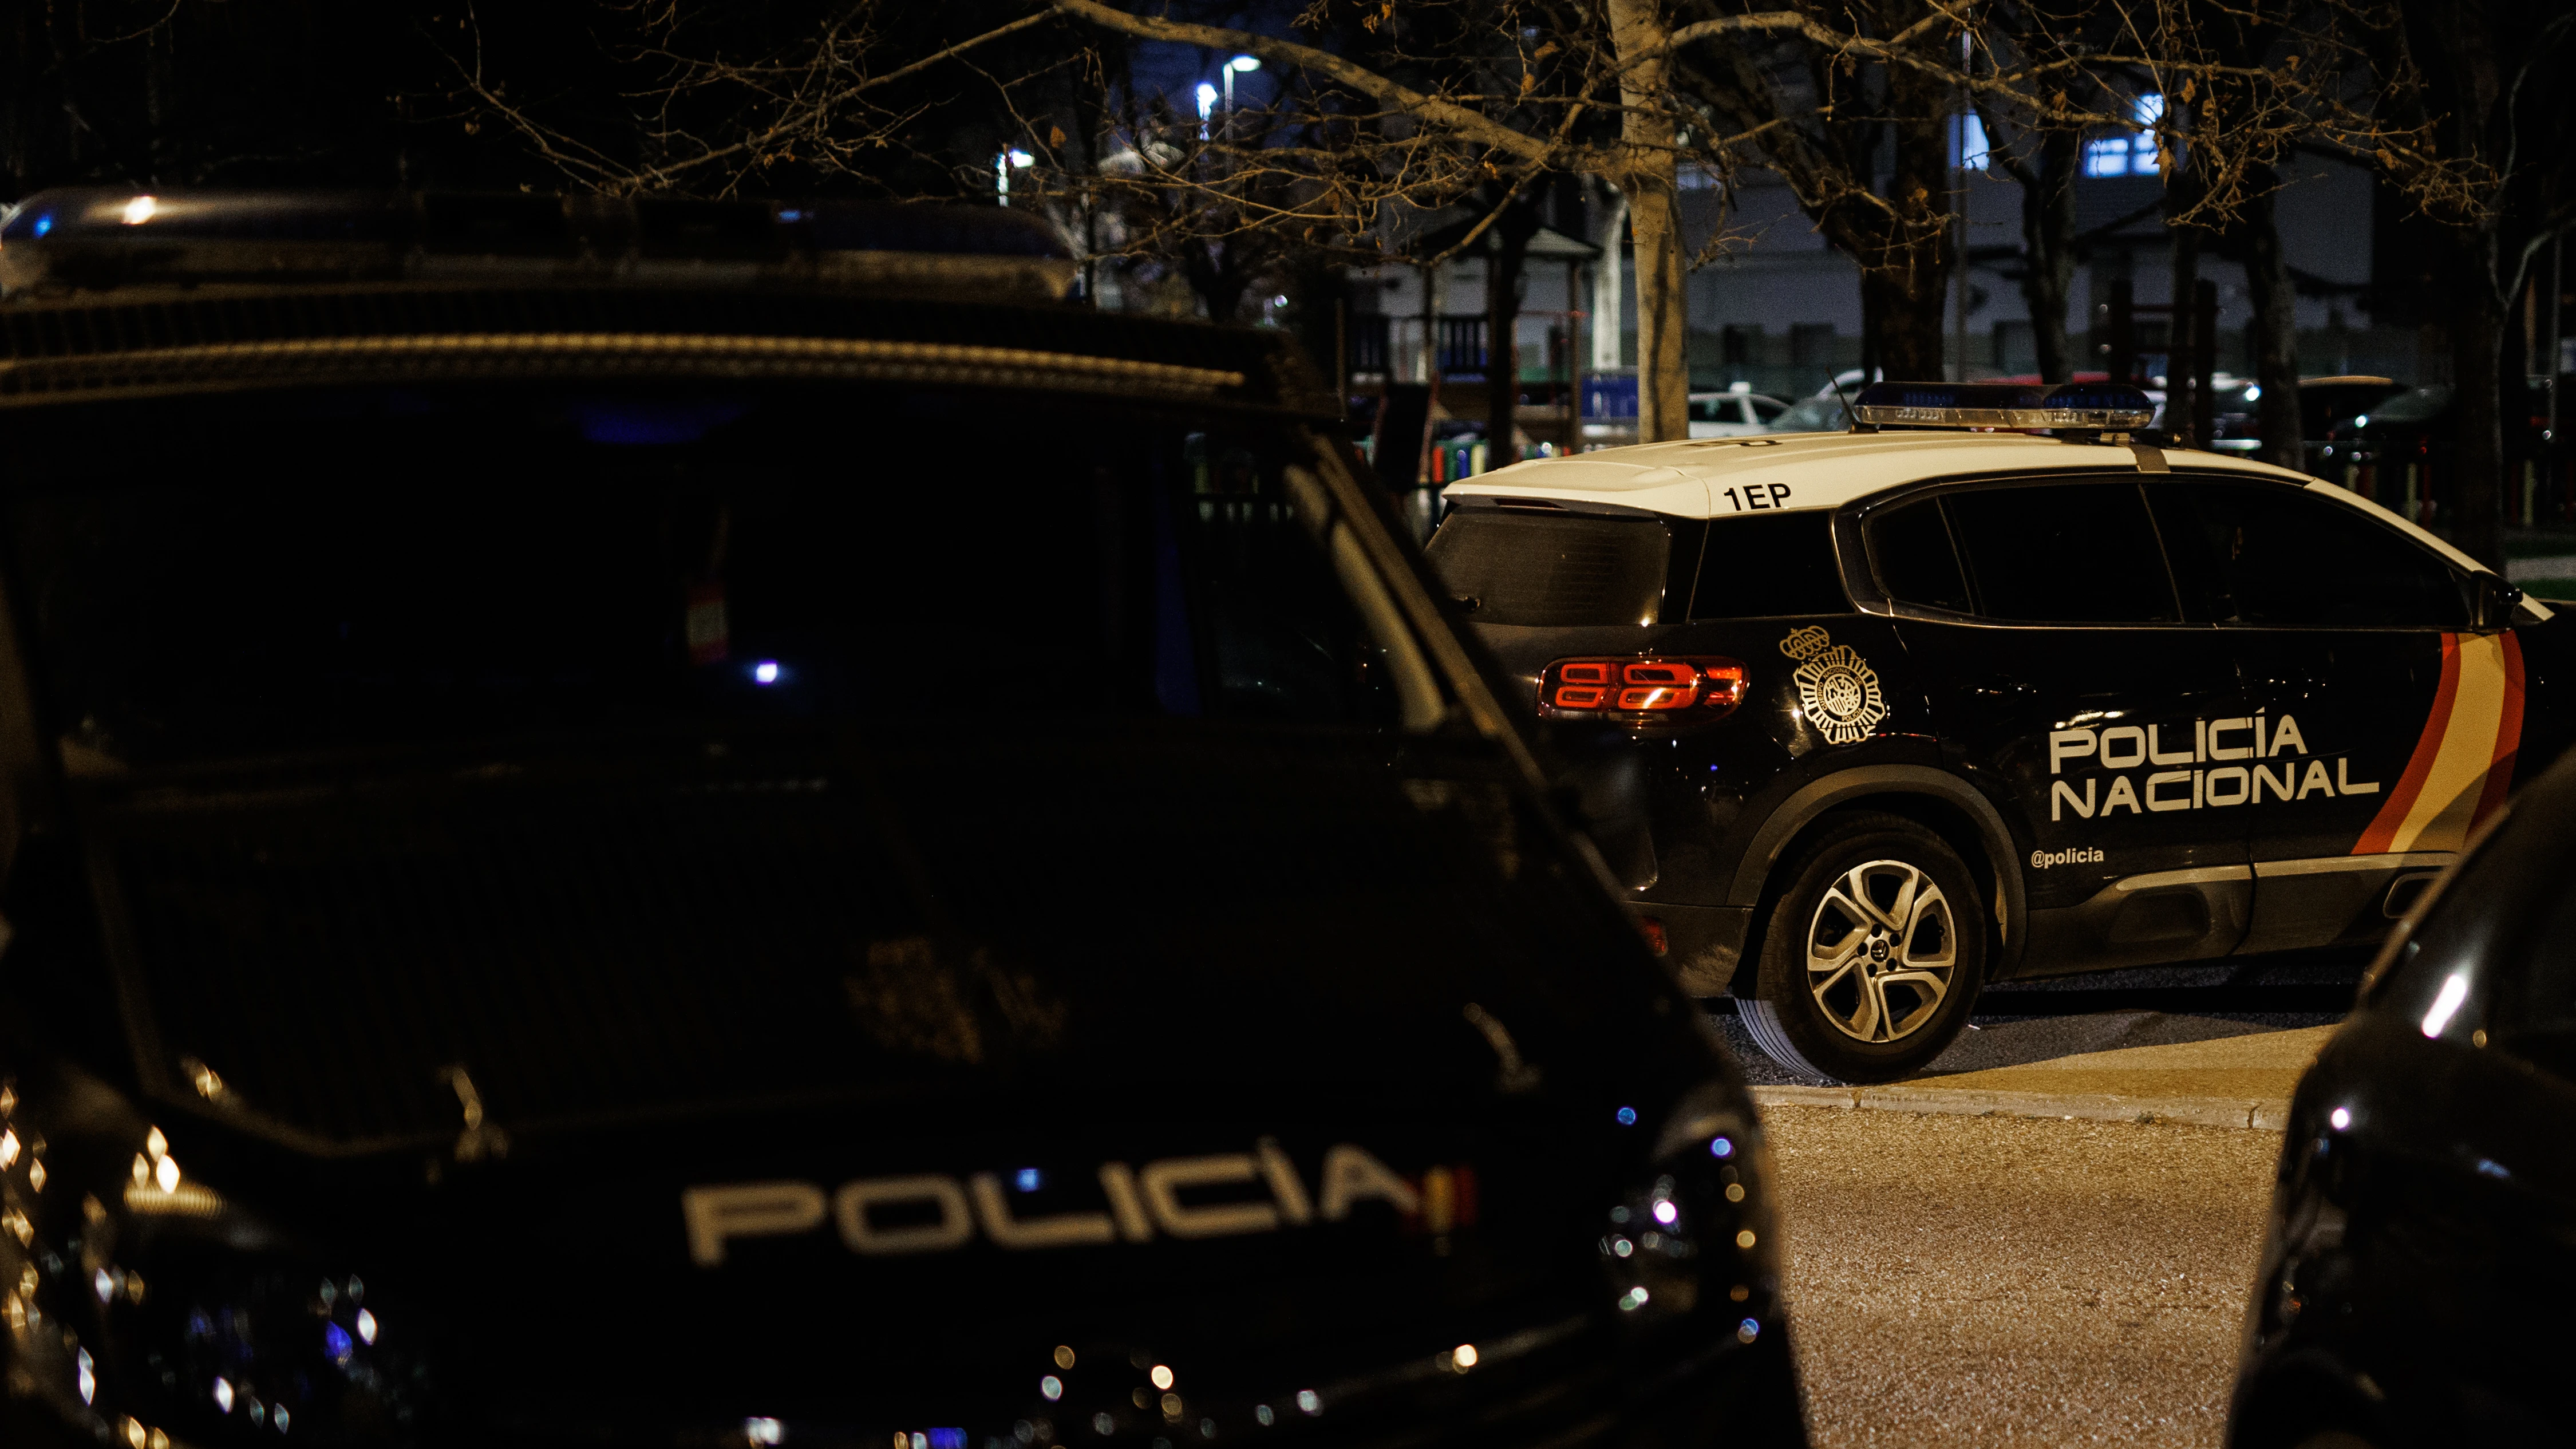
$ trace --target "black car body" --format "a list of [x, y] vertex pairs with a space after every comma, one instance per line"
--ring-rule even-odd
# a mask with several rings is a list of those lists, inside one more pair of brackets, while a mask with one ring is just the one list
[[1072, 268], [1044, 228], [1007, 213], [447, 196], [187, 197], [43, 194], [0, 233], [0, 390], [12, 470], [0, 506], [0, 720], [10, 941], [0, 964], [0, 1354], [9, 1445], [726, 1445], [1689, 1444], [1802, 1440], [1757, 1123], [1715, 1037], [1635, 936], [1384, 510], [1328, 438], [1334, 408], [1278, 336], [1104, 314], [1055, 300]]
[[1536, 715], [1590, 761], [1596, 814], [1623, 799], [1642, 829], [1600, 838], [1637, 914], [1698, 992], [1735, 994], [1764, 1049], [1817, 1077], [1880, 1081], [1920, 1067], [1957, 1030], [1983, 981], [2377, 940], [2482, 817], [2569, 741], [2565, 625], [2444, 544], [2335, 486], [2241, 458], [2000, 432], [1910, 430], [1652, 445], [1524, 464], [1455, 485], [1429, 553]]
[[2576, 1417], [2555, 1380], [2576, 1340], [2563, 1308], [2576, 1285], [2576, 1175], [2567, 1124], [2576, 1107], [2576, 894], [2576, 763], [2565, 763], [2526, 790], [2391, 941], [2365, 980], [2358, 1004], [2299, 1085], [2287, 1123], [2270, 1227], [2251, 1299], [2243, 1366], [2232, 1404], [2229, 1443], [2240, 1449], [2322, 1443], [2381, 1445], [2556, 1445], [2576, 1436]]
[[[2340, 375], [2300, 379], [2299, 394], [2303, 441], [2324, 440], [2333, 426], [2365, 412], [2406, 389], [2392, 379], [2374, 376]], [[2261, 397], [2259, 383], [2241, 382], [2215, 392], [2211, 450], [2226, 452], [2254, 452], [2261, 446], [2258, 404]]]

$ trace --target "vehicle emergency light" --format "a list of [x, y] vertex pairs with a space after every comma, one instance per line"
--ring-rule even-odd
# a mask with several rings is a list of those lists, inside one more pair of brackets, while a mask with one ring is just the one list
[[1957, 429], [2038, 429], [2125, 430], [2145, 427], [2154, 417], [2154, 405], [2140, 389], [2122, 384], [2089, 383], [2048, 386], [1919, 382], [1877, 382], [1863, 389], [1854, 405], [1855, 420], [1864, 427], [1904, 427]]
[[1748, 678], [1745, 666], [1736, 660], [1718, 657], [1629, 657], [1553, 661], [1542, 674], [1539, 699], [1541, 717], [1607, 717], [1631, 724], [1705, 723], [1730, 713], [1743, 698]]

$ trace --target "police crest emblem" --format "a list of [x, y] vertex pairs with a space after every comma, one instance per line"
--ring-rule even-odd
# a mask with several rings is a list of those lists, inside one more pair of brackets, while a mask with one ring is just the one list
[[1868, 737], [1889, 714], [1876, 673], [1849, 645], [1832, 645], [1828, 631], [1818, 625], [1792, 631], [1779, 645], [1783, 654], [1801, 662], [1793, 674], [1807, 717], [1832, 744], [1851, 744]]

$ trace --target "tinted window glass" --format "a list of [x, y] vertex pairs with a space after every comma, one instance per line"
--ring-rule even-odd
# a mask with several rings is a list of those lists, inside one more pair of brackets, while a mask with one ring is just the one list
[[1866, 531], [1871, 565], [1880, 588], [1891, 600], [1961, 612], [1969, 610], [1969, 600], [1963, 576], [1939, 501], [1927, 499], [1883, 513], [1871, 519]]
[[2294, 487], [2171, 481], [2149, 486], [2190, 618], [2215, 622], [2284, 626], [2467, 627], [2471, 600], [2465, 576], [2417, 543], [2355, 509]]
[[[243, 396], [53, 410], [12, 421], [15, 486], [0, 496], [9, 559], [65, 746], [122, 764], [552, 731], [652, 728], [709, 720], [839, 720], [1010, 710], [1378, 723], [1389, 716], [1382, 667], [1285, 486], [1286, 436], [1205, 431], [1142, 413], [1039, 397], [748, 385], [719, 387], [447, 388]], [[1050, 439], [1050, 467], [980, 474], [972, 520], [961, 515], [935, 438], [987, 424], [997, 408]], [[856, 424], [881, 442], [861, 457], [846, 448]], [[255, 458], [258, 468], [207, 469], [206, 458]]]
[[1757, 422], [1770, 423], [1782, 415], [1786, 410], [1786, 405], [1768, 398], [1753, 398], [1749, 401]]
[[1573, 626], [1649, 623], [1658, 618], [1670, 538], [1661, 520], [1473, 508], [1457, 511], [1445, 520], [1429, 545], [1428, 554], [1452, 594], [1469, 603], [1475, 622], [1520, 625]]
[[1944, 500], [1968, 568], [1977, 613], [1999, 620], [2080, 623], [2161, 622], [2177, 618], [2171, 585], [2138, 485], [2125, 483], [2059, 484], [1973, 490]]
[[1830, 515], [1821, 511], [1722, 519], [1712, 522], [1690, 612], [1694, 620], [1849, 612], [1851, 607], [1832, 548]]

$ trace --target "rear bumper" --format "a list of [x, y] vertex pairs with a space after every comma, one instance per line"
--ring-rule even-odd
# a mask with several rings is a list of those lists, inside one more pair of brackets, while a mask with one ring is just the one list
[[1750, 929], [1754, 908], [1730, 906], [1694, 906], [1634, 900], [1624, 903], [1632, 918], [1638, 920], [1651, 944], [1659, 935], [1665, 944], [1660, 957], [1676, 970], [1686, 990], [1695, 996], [1710, 997], [1728, 994]]

